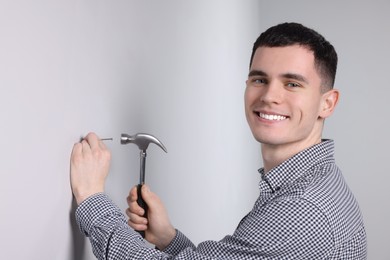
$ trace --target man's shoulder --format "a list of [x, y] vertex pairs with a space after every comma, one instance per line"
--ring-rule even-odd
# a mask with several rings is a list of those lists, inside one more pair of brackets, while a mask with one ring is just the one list
[[334, 234], [336, 243], [351, 238], [363, 228], [364, 230], [362, 215], [357, 201], [345, 180], [340, 170], [335, 163], [330, 164], [325, 164], [321, 166], [317, 166], [313, 171], [310, 183], [306, 188], [301, 197], [314, 205], [325, 215]]

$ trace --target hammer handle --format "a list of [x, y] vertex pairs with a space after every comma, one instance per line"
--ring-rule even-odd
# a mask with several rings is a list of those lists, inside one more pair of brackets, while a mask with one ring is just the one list
[[[148, 207], [145, 201], [143, 200], [141, 192], [142, 186], [144, 184], [138, 184], [137, 187], [137, 202], [139, 206], [143, 208], [145, 213], [144, 214], [143, 216], [147, 219]], [[140, 235], [144, 238], [145, 238], [145, 231], [138, 231]]]

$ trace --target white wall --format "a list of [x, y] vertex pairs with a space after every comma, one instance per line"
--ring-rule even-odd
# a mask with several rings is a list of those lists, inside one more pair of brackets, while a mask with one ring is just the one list
[[259, 32], [279, 22], [298, 21], [315, 28], [327, 37], [336, 46], [340, 59], [336, 83], [343, 96], [334, 117], [327, 122], [325, 136], [336, 139], [337, 160], [360, 203], [366, 223], [369, 241], [369, 259], [389, 259], [386, 236], [390, 232], [387, 182], [389, 141], [386, 136], [390, 129], [386, 119], [389, 108], [385, 99], [390, 95], [386, 76], [390, 53], [388, 49], [390, 19], [387, 15], [390, 5], [386, 0], [360, 2], [352, 1], [241, 1], [237, 0], [167, 1], [84, 0], [51, 1], [1, 0], [0, 5], [0, 87], [1, 151], [2, 163], [0, 191], [1, 203], [0, 239], [3, 259], [93, 259], [89, 245], [74, 225], [72, 199], [69, 183], [69, 158], [72, 146], [81, 136], [92, 130], [104, 137], [114, 137], [115, 141], [108, 144], [113, 154], [111, 172], [107, 185], [107, 192], [124, 211], [127, 191], [138, 181], [138, 152], [135, 146], [121, 146], [118, 141], [121, 133], [149, 132], [160, 138], [168, 149], [168, 155], [150, 145], [146, 167], [147, 181], [165, 202], [174, 224], [197, 243], [206, 239], [218, 239], [233, 231], [241, 217], [250, 209], [257, 195], [258, 176], [256, 171], [261, 165], [258, 145], [254, 142], [245, 121], [243, 106], [243, 95], [251, 46]]
[[167, 155], [157, 149], [151, 149], [147, 164], [147, 181], [166, 203], [172, 218], [172, 222], [192, 238], [196, 243], [208, 239], [220, 239], [228, 233], [232, 233], [241, 218], [250, 210], [258, 192], [257, 185], [259, 178], [256, 169], [260, 166], [259, 147], [253, 141], [244, 116], [243, 97], [251, 47], [259, 25], [253, 26], [256, 15], [254, 0], [242, 5], [239, 1], [219, 1], [176, 1], [175, 8], [161, 4], [148, 11], [153, 20], [143, 24], [144, 34], [148, 39], [144, 47], [149, 52], [140, 65], [144, 75], [142, 100], [146, 109], [143, 113], [145, 119], [140, 130], [151, 131], [162, 140], [169, 150]]
[[113, 154], [111, 173], [107, 185], [107, 193], [125, 210], [125, 199], [130, 188], [138, 182], [139, 152], [135, 146], [121, 146], [118, 141], [121, 133], [149, 132], [160, 138], [168, 149], [168, 155], [150, 145], [146, 168], [147, 181], [166, 203], [174, 223], [197, 242], [206, 239], [218, 239], [233, 231], [241, 217], [250, 209], [256, 197], [258, 177], [256, 170], [260, 165], [258, 146], [253, 142], [244, 118], [243, 95], [251, 44], [257, 32], [255, 0], [243, 4], [238, 1], [145, 1], [15, 1], [0, 1], [0, 82], [1, 88], [0, 103], [2, 162], [0, 195], [2, 199], [0, 229], [1, 259], [93, 259], [89, 244], [80, 234], [73, 220], [72, 198], [69, 183], [69, 159], [72, 146], [84, 134], [93, 130], [103, 137], [114, 137], [115, 141], [108, 144]]

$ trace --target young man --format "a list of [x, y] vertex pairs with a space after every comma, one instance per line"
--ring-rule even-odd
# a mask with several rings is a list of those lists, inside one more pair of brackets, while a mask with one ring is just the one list
[[[338, 101], [339, 92], [333, 88], [337, 64], [337, 55], [332, 45], [316, 32], [297, 23], [286, 23], [272, 27], [260, 35], [254, 45], [245, 95], [245, 108], [247, 120], [254, 137], [261, 144], [264, 167], [259, 170], [261, 174], [260, 194], [252, 210], [242, 219], [234, 233], [218, 241], [205, 241], [196, 247], [179, 231], [174, 229], [159, 198], [144, 185], [142, 195], [149, 207], [148, 218], [142, 217], [144, 212], [136, 203], [137, 195], [134, 187], [131, 191], [128, 200], [129, 208], [126, 212], [129, 217], [128, 223], [118, 208], [104, 194], [104, 182], [108, 172], [110, 154], [95, 134], [89, 134], [83, 142], [74, 145], [71, 161], [71, 179], [73, 192], [79, 206], [76, 212], [76, 217], [81, 229], [91, 240], [95, 255], [100, 259], [355, 259], [366, 259], [366, 236], [363, 221], [357, 202], [345, 182], [340, 171], [335, 164], [333, 140], [322, 140], [323, 121], [332, 114]], [[157, 249], [152, 249], [145, 246], [142, 238], [134, 230], [144, 230], [148, 241], [156, 245]]]

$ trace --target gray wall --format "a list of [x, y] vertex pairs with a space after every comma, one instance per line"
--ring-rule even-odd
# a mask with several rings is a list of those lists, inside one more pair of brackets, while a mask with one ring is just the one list
[[298, 21], [318, 29], [335, 45], [340, 57], [337, 85], [343, 95], [336, 114], [327, 122], [325, 136], [336, 139], [337, 160], [360, 203], [366, 223], [369, 240], [369, 259], [389, 259], [386, 236], [390, 232], [389, 213], [385, 199], [389, 197], [386, 183], [389, 170], [387, 165], [389, 140], [384, 137], [390, 131], [386, 120], [388, 105], [384, 100], [389, 94], [387, 71], [390, 54], [386, 45], [390, 39], [388, 31], [390, 24], [388, 1], [374, 1], [359, 3], [352, 1], [333, 1], [324, 3], [309, 1], [223, 1], [108, 1], [54, 1], [0, 0], [0, 87], [1, 150], [2, 164], [0, 194], [1, 198], [0, 239], [3, 259], [93, 259], [89, 244], [79, 233], [73, 219], [74, 208], [69, 183], [69, 156], [74, 142], [89, 131], [94, 131], [103, 137], [114, 137], [115, 141], [107, 143], [113, 154], [111, 172], [107, 184], [107, 192], [124, 211], [127, 192], [138, 180], [138, 152], [135, 146], [121, 146], [118, 141], [121, 133], [149, 132], [160, 138], [168, 149], [168, 155], [151, 145], [147, 161], [147, 182], [165, 201], [173, 223], [197, 243], [207, 239], [219, 239], [233, 231], [241, 217], [250, 209], [257, 195], [257, 168], [261, 166], [259, 146], [252, 138], [244, 117], [243, 96], [251, 46], [258, 33], [271, 25], [284, 21]]
[[333, 43], [339, 55], [338, 75], [336, 77], [336, 86], [341, 92], [341, 99], [334, 115], [326, 122], [324, 137], [336, 139], [336, 160], [343, 172], [346, 180], [358, 199], [364, 216], [368, 237], [369, 260], [390, 260], [390, 253], [388, 249], [390, 228], [390, 212], [388, 200], [390, 196], [390, 192], [388, 187], [390, 168], [388, 162], [390, 158], [390, 141], [388, 137], [390, 130], [390, 125], [387, 119], [390, 108], [389, 100], [390, 90], [388, 86], [390, 52], [389, 48], [390, 36], [390, 2], [386, 0], [361, 1], [288, 1], [276, 0], [271, 3], [262, 0], [260, 8], [262, 14], [259, 18], [262, 29], [283, 21], [298, 21], [316, 29]]

